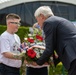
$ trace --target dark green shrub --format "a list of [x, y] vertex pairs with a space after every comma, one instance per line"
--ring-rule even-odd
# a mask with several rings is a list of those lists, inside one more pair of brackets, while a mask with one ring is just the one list
[[21, 40], [22, 43], [24, 41], [24, 37], [27, 36], [27, 35], [29, 31], [29, 27], [20, 27], [17, 33], [19, 36]]
[[[24, 39], [24, 36], [28, 36], [27, 35], [29, 31], [29, 27], [20, 27], [17, 33], [19, 36], [21, 40], [21, 43]], [[7, 27], [2, 25], [0, 25], [0, 34], [1, 34], [5, 31]]]
[[6, 30], [6, 26], [4, 26], [0, 25], [0, 34], [1, 34]]

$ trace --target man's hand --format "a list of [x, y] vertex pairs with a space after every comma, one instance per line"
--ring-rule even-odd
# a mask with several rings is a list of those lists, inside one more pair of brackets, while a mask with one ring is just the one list
[[[28, 65], [39, 66], [41, 66], [36, 63], [36, 62], [32, 62]], [[50, 65], [46, 62], [42, 65], [46, 66]]]
[[31, 65], [35, 66], [39, 66], [38, 65], [36, 62], [32, 62]]
[[50, 64], [46, 62], [42, 65], [48, 65]]
[[38, 66], [39, 65], [35, 62], [30, 62], [30, 63], [26, 60], [23, 62], [28, 65]]

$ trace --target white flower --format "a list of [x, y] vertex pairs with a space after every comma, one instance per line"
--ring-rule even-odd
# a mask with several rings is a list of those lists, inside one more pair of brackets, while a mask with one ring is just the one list
[[33, 36], [31, 35], [33, 34], [28, 34], [29, 37]]
[[24, 40], [27, 40], [27, 38], [24, 38]]

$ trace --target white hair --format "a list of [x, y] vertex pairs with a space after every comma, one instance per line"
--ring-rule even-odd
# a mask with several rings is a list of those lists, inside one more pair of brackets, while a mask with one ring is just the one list
[[46, 18], [47, 17], [54, 15], [50, 7], [48, 6], [42, 6], [40, 7], [35, 11], [34, 16], [37, 17], [41, 15], [39, 14], [43, 14]]

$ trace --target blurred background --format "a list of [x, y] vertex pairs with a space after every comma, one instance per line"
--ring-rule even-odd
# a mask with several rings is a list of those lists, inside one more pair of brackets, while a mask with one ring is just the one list
[[10, 13], [15, 13], [19, 15], [20, 16], [22, 20], [21, 19], [22, 26], [32, 26], [36, 21], [34, 15], [35, 10], [40, 6], [46, 5], [50, 6], [50, 7], [56, 16], [60, 16], [65, 18], [71, 21], [76, 24], [75, 20], [76, 22], [76, 0], [0, 0], [0, 25], [5, 25], [6, 24], [5, 19], [6, 15]]

